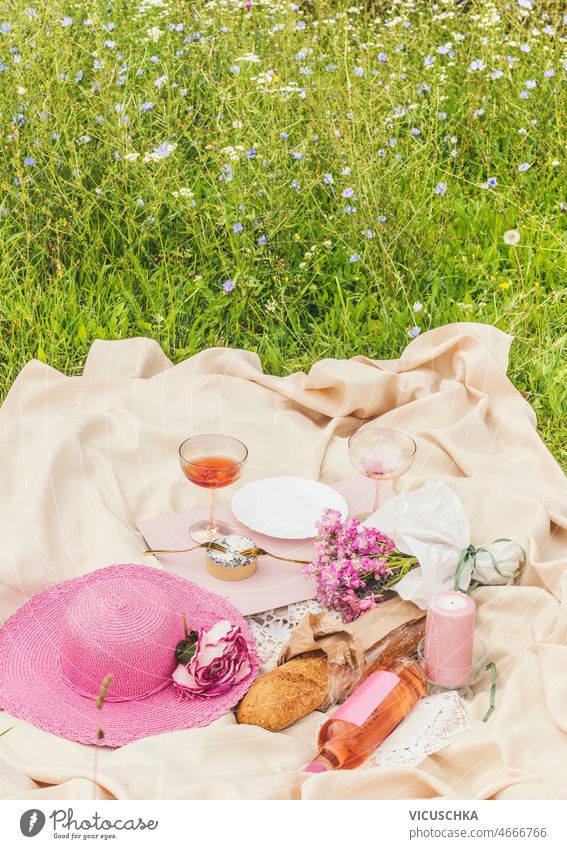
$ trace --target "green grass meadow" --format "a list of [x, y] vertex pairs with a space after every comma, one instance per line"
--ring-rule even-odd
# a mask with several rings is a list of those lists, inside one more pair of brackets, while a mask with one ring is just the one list
[[364, 3], [332, 2], [139, 0], [135, 2], [3, 0], [0, 19], [0, 397], [29, 358], [36, 357], [69, 374], [79, 373], [92, 340], [143, 335], [156, 339], [174, 362], [216, 344], [257, 350], [266, 371], [279, 374], [306, 368], [321, 357], [397, 357], [413, 335], [452, 321], [491, 323], [515, 336], [510, 377], [536, 410], [543, 439], [566, 468], [567, 182], [565, 170], [567, 26], [562, 2], [384, 2]]

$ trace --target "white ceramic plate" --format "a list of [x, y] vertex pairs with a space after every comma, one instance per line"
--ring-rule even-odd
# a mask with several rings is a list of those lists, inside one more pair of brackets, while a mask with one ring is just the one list
[[262, 534], [283, 539], [298, 539], [311, 538], [317, 535], [315, 524], [321, 517], [326, 508], [338, 509], [344, 520], [348, 514], [348, 507], [344, 498], [334, 489], [317, 481], [299, 477], [283, 476], [267, 478], [247, 484], [235, 493], [231, 505], [234, 516], [246, 526]]

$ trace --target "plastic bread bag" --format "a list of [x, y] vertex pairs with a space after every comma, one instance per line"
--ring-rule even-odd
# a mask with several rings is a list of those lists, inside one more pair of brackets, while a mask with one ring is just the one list
[[327, 699], [318, 709], [323, 711], [344, 701], [357, 685], [376, 668], [381, 668], [398, 657], [414, 654], [420, 639], [424, 637], [425, 621], [424, 616], [404, 622], [383, 635], [383, 617], [374, 610], [365, 614], [353, 623], [345, 624], [335, 615], [330, 613], [308, 614], [298, 625], [280, 655], [278, 665], [283, 664], [295, 657], [327, 657], [328, 689]]

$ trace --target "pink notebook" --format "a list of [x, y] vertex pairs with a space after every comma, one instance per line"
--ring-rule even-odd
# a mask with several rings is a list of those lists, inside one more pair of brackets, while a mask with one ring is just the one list
[[[157, 556], [164, 568], [200, 585], [226, 598], [245, 615], [261, 612], [313, 597], [313, 590], [301, 573], [302, 565], [288, 563], [264, 556], [259, 559], [257, 571], [250, 577], [242, 581], [226, 582], [212, 576], [206, 571], [204, 550], [198, 549], [190, 553]], [[189, 511], [183, 513], [142, 520], [137, 524], [149, 548], [160, 549], [189, 547], [192, 543], [187, 530], [196, 520], [207, 518], [207, 512]], [[258, 546], [279, 555], [307, 560], [316, 554], [313, 540], [283, 540], [263, 535], [251, 530], [239, 522], [234, 516], [229, 505], [221, 505], [217, 511], [218, 518], [227, 522], [237, 532], [251, 537]], [[372, 510], [374, 484], [370, 479], [357, 475], [332, 485], [344, 497], [349, 507], [349, 516]]]

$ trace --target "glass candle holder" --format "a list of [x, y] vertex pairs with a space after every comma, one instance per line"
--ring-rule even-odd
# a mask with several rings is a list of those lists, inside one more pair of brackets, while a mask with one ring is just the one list
[[[486, 644], [479, 638], [475, 636], [473, 647], [473, 661], [470, 673], [466, 679], [457, 685], [453, 686], [444, 685], [427, 678], [428, 684], [428, 693], [431, 695], [452, 690], [456, 691], [460, 697], [466, 700], [470, 700], [473, 695], [472, 687], [482, 676], [486, 668], [488, 653]], [[419, 660], [425, 668], [426, 664], [424, 654], [425, 640], [420, 640], [417, 651]], [[455, 669], [455, 680], [459, 680], [459, 676], [460, 669]]]

